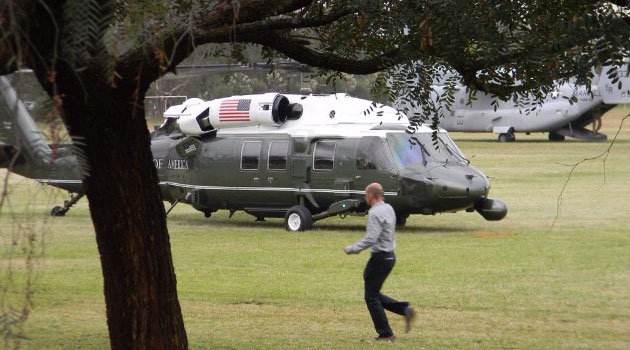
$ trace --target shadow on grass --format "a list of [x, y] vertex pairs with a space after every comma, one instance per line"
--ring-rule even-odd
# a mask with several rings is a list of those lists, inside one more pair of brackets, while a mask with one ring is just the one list
[[[220, 218], [205, 218], [191, 217], [187, 215], [172, 215], [168, 220], [170, 224], [175, 225], [206, 226], [216, 229], [221, 227], [240, 228], [244, 229], [248, 228], [268, 230], [285, 230], [284, 220], [279, 218], [273, 218], [262, 221], [249, 220], [245, 217], [230, 219], [224, 217]], [[400, 234], [407, 234], [464, 233], [476, 231], [472, 228], [468, 228], [454, 225], [442, 226], [433, 225], [429, 226], [419, 225], [406, 225], [405, 227], [396, 227], [396, 232]], [[345, 222], [338, 219], [332, 218], [328, 221], [325, 219], [319, 222], [315, 222], [313, 228], [313, 232], [326, 231], [353, 232], [361, 232], [365, 231], [365, 224], [362, 222]]]
[[[401, 234], [424, 234], [447, 233], [462, 233], [475, 231], [475, 229], [448, 225], [450, 226], [442, 226], [406, 225], [405, 227], [396, 227], [396, 233]], [[365, 225], [345, 225], [341, 223], [316, 223], [314, 226], [314, 230], [323, 230], [346, 231], [365, 231]]]

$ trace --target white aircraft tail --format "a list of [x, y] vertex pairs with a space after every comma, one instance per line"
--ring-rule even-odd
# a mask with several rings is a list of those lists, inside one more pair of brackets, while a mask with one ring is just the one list
[[623, 104], [630, 103], [630, 84], [629, 67], [627, 63], [622, 66], [617, 68], [617, 77], [613, 79], [609, 79], [607, 72], [612, 68], [608, 66], [603, 68], [598, 80], [598, 85], [599, 91], [605, 104]]

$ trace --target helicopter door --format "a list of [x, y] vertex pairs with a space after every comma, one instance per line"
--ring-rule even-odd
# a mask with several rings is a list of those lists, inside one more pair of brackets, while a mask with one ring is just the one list
[[205, 207], [214, 209], [225, 208], [231, 208], [236, 206], [235, 200], [238, 196], [238, 192], [235, 188], [235, 184], [236, 180], [234, 175], [238, 170], [238, 165], [233, 161], [236, 157], [233, 150], [241, 145], [232, 138], [226, 138], [216, 137], [205, 141], [203, 144], [203, 151], [199, 161], [200, 171], [196, 174], [195, 183], [205, 188], [201, 189], [201, 202]]
[[336, 201], [349, 198], [356, 197], [353, 190], [353, 176], [355, 172], [354, 167], [356, 140], [347, 138], [339, 140], [335, 156], [335, 178], [334, 187], [335, 191], [334, 195]]
[[325, 208], [335, 201], [335, 188], [336, 172], [335, 165], [336, 153], [338, 150], [338, 142], [335, 140], [319, 140], [314, 142], [313, 147], [312, 161], [307, 176], [309, 179], [309, 189], [317, 203], [321, 206]]
[[263, 141], [259, 139], [246, 139], [241, 142], [238, 154], [239, 167], [237, 172], [235, 185], [238, 189], [235, 200], [240, 204], [239, 207], [244, 207], [255, 206], [261, 202], [261, 197], [266, 196], [262, 191], [264, 186], [264, 181], [263, 176], [265, 175], [261, 158], [262, 152]]
[[265, 191], [263, 195], [259, 196], [262, 203], [279, 207], [287, 207], [287, 203], [292, 203], [294, 196], [293, 189], [291, 186], [291, 172], [289, 160], [290, 139], [277, 138], [268, 140], [263, 150], [263, 160], [262, 164], [261, 181], [263, 187], [269, 188], [269, 191]]
[[356, 145], [356, 163], [354, 169], [353, 186], [355, 191], [363, 191], [367, 185], [374, 182], [378, 182], [382, 185], [385, 192], [397, 192], [398, 180], [397, 172], [393, 166], [393, 161], [391, 158], [391, 154], [387, 148], [386, 139], [374, 136], [370, 136], [359, 139]]

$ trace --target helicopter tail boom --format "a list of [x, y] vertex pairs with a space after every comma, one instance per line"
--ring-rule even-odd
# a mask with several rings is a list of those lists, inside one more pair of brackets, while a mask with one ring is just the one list
[[36, 180], [41, 183], [46, 184], [63, 189], [72, 193], [78, 193], [70, 201], [66, 201], [63, 206], [55, 207], [50, 214], [56, 216], [63, 215], [83, 196], [83, 192], [78, 164], [71, 148], [62, 147], [53, 151], [43, 138], [39, 129], [18, 97], [10, 82], [6, 77], [0, 76], [0, 168], [7, 168], [12, 172]]
[[49, 146], [43, 139], [39, 130], [23, 104], [18, 98], [16, 93], [9, 81], [6, 77], [0, 77], [0, 144], [2, 148], [0, 151], [0, 167], [6, 168], [12, 164], [15, 165], [13, 171], [22, 175], [29, 177], [37, 176], [36, 170], [46, 168], [50, 161], [52, 152]]

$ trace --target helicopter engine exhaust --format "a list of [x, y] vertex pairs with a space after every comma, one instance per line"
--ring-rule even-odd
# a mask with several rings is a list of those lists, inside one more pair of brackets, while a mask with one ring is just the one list
[[235, 96], [207, 101], [196, 99], [189, 99], [181, 105], [171, 107], [163, 114], [167, 118], [178, 118], [178, 123], [182, 132], [191, 136], [201, 135], [207, 132], [219, 129], [240, 127], [258, 125], [281, 126], [288, 120], [300, 119], [303, 110], [301, 105], [296, 103], [291, 104], [286, 96], [276, 93], [266, 93], [268, 94]]
[[474, 205], [474, 209], [484, 218], [489, 221], [498, 221], [502, 219], [506, 216], [507, 212], [507, 207], [505, 203], [498, 199], [494, 199], [484, 198], [476, 201]]

